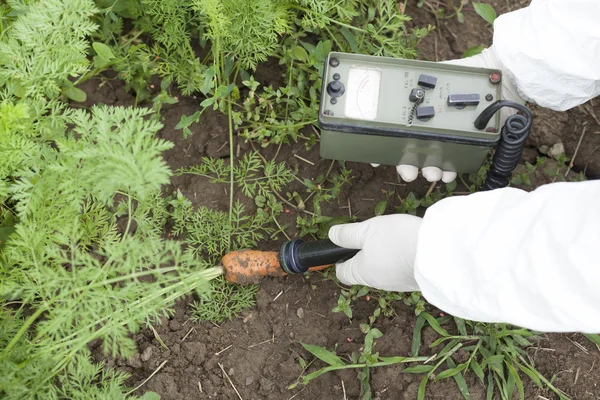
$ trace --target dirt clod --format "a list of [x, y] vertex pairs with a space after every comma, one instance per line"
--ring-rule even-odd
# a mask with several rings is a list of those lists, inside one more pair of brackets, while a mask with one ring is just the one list
[[143, 352], [140, 357], [141, 360], [145, 362], [149, 360], [152, 356], [154, 349], [152, 346], [148, 346]]
[[169, 329], [174, 332], [180, 330], [181, 328], [181, 324], [179, 321], [175, 320], [171, 320], [169, 323]]

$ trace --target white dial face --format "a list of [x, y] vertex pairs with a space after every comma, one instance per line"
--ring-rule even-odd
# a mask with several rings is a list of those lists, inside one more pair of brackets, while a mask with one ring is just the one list
[[381, 76], [381, 71], [374, 69], [355, 67], [349, 69], [345, 106], [345, 116], [348, 118], [366, 120], [374, 120], [377, 116]]

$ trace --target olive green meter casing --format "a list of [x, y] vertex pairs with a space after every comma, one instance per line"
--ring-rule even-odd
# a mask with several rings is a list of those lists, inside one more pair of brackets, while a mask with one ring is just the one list
[[[483, 130], [475, 129], [474, 121], [481, 112], [495, 101], [500, 100], [501, 90], [501, 71], [439, 63], [332, 52], [326, 61], [323, 73], [322, 99], [319, 112], [321, 131], [320, 153], [323, 158], [390, 165], [410, 164], [419, 167], [436, 166], [443, 170], [468, 173], [478, 171], [489, 151], [500, 141], [500, 117], [498, 112]], [[416, 99], [410, 92], [424, 97]]]

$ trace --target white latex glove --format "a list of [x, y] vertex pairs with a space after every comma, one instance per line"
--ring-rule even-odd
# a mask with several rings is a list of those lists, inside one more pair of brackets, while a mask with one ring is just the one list
[[[512, 101], [524, 104], [524, 101], [517, 91], [512, 74], [507, 70], [498, 58], [493, 47], [493, 46], [477, 55], [463, 59], [445, 61], [445, 63], [459, 65], [500, 70], [503, 74], [502, 85], [502, 95], [503, 99]], [[437, 167], [432, 166], [423, 168], [421, 172], [424, 178], [430, 182], [436, 182], [442, 180], [445, 184], [456, 180], [457, 173], [452, 171], [443, 171]], [[412, 165], [398, 165], [396, 169], [401, 178], [406, 182], [413, 182], [417, 177], [419, 172], [418, 168]], [[515, 111], [504, 107], [501, 111], [502, 115], [501, 124]]]
[[337, 245], [342, 247], [361, 250], [351, 259], [336, 265], [336, 275], [341, 282], [348, 285], [363, 285], [383, 290], [405, 292], [419, 290], [414, 275], [414, 263], [416, 254], [418, 234], [422, 219], [415, 216], [403, 214], [397, 214], [376, 217], [363, 222], [333, 226], [329, 231], [329, 239]]

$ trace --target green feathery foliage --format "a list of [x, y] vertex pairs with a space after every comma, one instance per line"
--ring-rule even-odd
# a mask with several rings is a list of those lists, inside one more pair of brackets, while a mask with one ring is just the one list
[[[162, 126], [147, 109], [99, 106], [89, 110], [68, 108], [62, 101], [66, 97], [81, 100], [84, 94], [69, 79], [93, 72], [86, 56], [91, 47], [87, 38], [97, 28], [90, 20], [97, 10], [90, 0], [47, 0], [41, 1], [12, 1], [8, 3], [10, 18], [2, 21], [0, 37], [0, 388], [0, 397], [10, 399], [78, 399], [101, 398], [122, 399], [131, 397], [123, 385], [128, 375], [92, 362], [89, 344], [95, 341], [108, 356], [128, 358], [137, 350], [131, 335], [145, 325], [171, 314], [171, 307], [178, 298], [193, 291], [203, 295], [208, 289], [207, 282], [222, 273], [182, 247], [182, 243], [162, 239], [168, 204], [160, 195], [161, 186], [169, 182], [170, 174], [161, 154], [173, 144], [154, 137]], [[157, 395], [147, 394], [143, 398], [152, 399]]]
[[289, 8], [289, 2], [282, 0], [194, 0], [195, 6], [205, 20], [206, 28], [206, 35], [225, 57], [235, 57], [245, 69], [255, 69], [258, 63], [264, 61], [276, 51], [280, 37], [291, 30], [293, 15]]
[[6, 86], [8, 91], [19, 97], [42, 98], [46, 97], [54, 98], [62, 93], [69, 98], [77, 99], [85, 95], [81, 90], [75, 88], [67, 78], [84, 74], [90, 68], [86, 57], [89, 44], [85, 39], [98, 28], [89, 18], [98, 11], [92, 0], [74, 0], [68, 1], [60, 0], [26, 1], [8, 0], [8, 4], [19, 17], [6, 29], [4, 37], [0, 38], [0, 86]]

